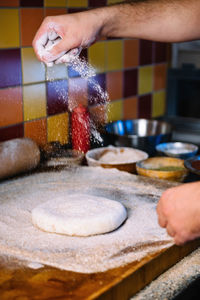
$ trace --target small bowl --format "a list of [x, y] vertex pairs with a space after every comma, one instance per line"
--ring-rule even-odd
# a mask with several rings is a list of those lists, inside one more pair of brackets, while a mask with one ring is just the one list
[[[148, 154], [145, 152], [137, 149], [125, 147], [101, 147], [103, 148], [98, 148], [91, 150], [86, 153], [86, 159], [89, 166], [100, 166], [106, 168], [116, 168], [121, 171], [125, 171], [131, 173], [136, 173], [136, 162], [148, 158]], [[100, 160], [105, 153], [112, 152], [117, 150], [118, 151], [131, 151], [133, 156], [126, 162], [105, 163], [101, 161]], [[136, 155], [136, 154], [141, 156], [141, 158], [139, 159], [134, 159], [134, 155]]]
[[160, 179], [164, 179], [166, 180], [182, 182], [188, 173], [188, 171], [184, 166], [184, 160], [178, 159], [179, 158], [165, 157], [154, 157], [143, 161], [139, 162], [136, 163], [136, 169], [138, 174], [143, 176]]
[[195, 174], [200, 175], [200, 155], [196, 156], [195, 156], [186, 160], [184, 163], [185, 167], [191, 172]]
[[156, 149], [158, 153], [163, 155], [163, 154], [167, 156], [179, 158], [183, 159], [187, 159], [191, 157], [195, 156], [198, 150], [198, 146], [197, 146], [193, 144], [178, 142], [173, 142], [169, 143], [162, 143], [156, 146]]

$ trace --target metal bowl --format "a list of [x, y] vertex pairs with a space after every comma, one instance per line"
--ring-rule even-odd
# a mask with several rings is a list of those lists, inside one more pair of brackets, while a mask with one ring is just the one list
[[198, 146], [197, 146], [193, 144], [178, 142], [173, 142], [169, 143], [162, 143], [156, 146], [156, 149], [159, 154], [163, 154], [167, 156], [174, 157], [178, 158], [185, 159], [195, 156], [198, 150]]
[[123, 120], [125, 121], [120, 120], [106, 125], [106, 131], [108, 143], [118, 146], [133, 147], [147, 152], [150, 156], [156, 153], [155, 146], [163, 142], [167, 142], [171, 140], [172, 130], [171, 125], [168, 123], [155, 120], [139, 119], [133, 120]]
[[[186, 160], [185, 160], [184, 164], [187, 169], [191, 172], [195, 174], [200, 175], [200, 155], [196, 156], [195, 156]], [[195, 167], [195, 163], [196, 161], [196, 165]]]

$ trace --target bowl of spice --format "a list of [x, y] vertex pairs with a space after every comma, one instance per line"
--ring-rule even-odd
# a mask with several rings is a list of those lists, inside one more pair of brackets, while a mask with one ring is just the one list
[[182, 182], [187, 175], [189, 171], [185, 168], [184, 164], [184, 160], [178, 158], [168, 157], [153, 157], [140, 162], [136, 162], [136, 169], [138, 174], [143, 176], [160, 179]]
[[162, 143], [156, 146], [156, 149], [159, 154], [164, 155], [171, 157], [181, 158], [183, 159], [187, 159], [191, 157], [195, 156], [198, 150], [198, 146], [194, 145], [194, 144], [179, 142], [171, 142], [169, 143]]
[[106, 168], [117, 168], [118, 170], [125, 171], [132, 173], [136, 173], [136, 162], [143, 160], [147, 158], [148, 158], [148, 154], [145, 152], [137, 149], [126, 147], [116, 147], [110, 146], [108, 147], [96, 148], [88, 151], [86, 154], [86, 159], [89, 166], [100, 166]]
[[185, 160], [184, 164], [185, 166], [189, 171], [198, 175], [200, 175], [200, 155], [196, 156], [195, 156], [186, 160]]

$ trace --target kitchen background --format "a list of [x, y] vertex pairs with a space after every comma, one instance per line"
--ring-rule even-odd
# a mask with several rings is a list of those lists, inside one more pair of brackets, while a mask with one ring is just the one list
[[[41, 146], [47, 142], [58, 141], [64, 144], [68, 144], [70, 140], [70, 113], [68, 109], [68, 99], [76, 97], [76, 102], [82, 102], [87, 105], [92, 116], [101, 122], [123, 119], [144, 118], [152, 118], [164, 115], [166, 106], [166, 77], [170, 52], [169, 44], [133, 39], [102, 39], [88, 49], [84, 49], [81, 55], [87, 59], [96, 69], [97, 73], [96, 79], [104, 89], [108, 91], [110, 98], [109, 104], [95, 103], [91, 101], [94, 92], [79, 75], [70, 68], [62, 65], [46, 69], [42, 63], [37, 60], [32, 47], [32, 41], [35, 34], [45, 16], [71, 13], [84, 10], [89, 8], [107, 5], [122, 1], [110, 0], [20, 0], [0, 0], [0, 141], [24, 136], [32, 138]], [[106, 121], [104, 112], [108, 112]], [[75, 88], [79, 85], [79, 91]]]

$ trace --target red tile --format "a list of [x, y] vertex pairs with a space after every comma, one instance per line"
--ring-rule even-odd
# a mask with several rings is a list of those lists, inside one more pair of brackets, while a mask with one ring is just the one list
[[165, 64], [158, 64], [160, 65], [155, 65], [154, 68], [154, 90], [158, 90], [165, 89], [166, 87], [167, 68], [167, 65]]
[[23, 121], [23, 117], [22, 96], [22, 91], [21, 87], [17, 87], [13, 88], [9, 88], [0, 90], [0, 126], [7, 126], [13, 124], [19, 123]]
[[47, 120], [45, 119], [40, 119], [42, 120], [31, 121], [33, 122], [28, 122], [24, 124], [24, 136], [27, 137], [31, 138], [33, 140], [39, 145], [41, 146], [47, 143]]
[[138, 100], [138, 116], [139, 118], [143, 118], [150, 119], [151, 118], [152, 104], [152, 96], [151, 94], [147, 94], [149, 95], [140, 96]]
[[31, 46], [32, 44], [33, 39], [35, 35], [43, 20], [44, 16], [44, 12], [43, 8], [22, 8], [20, 9], [21, 19], [21, 40], [22, 46]]
[[108, 72], [106, 75], [106, 82], [107, 90], [109, 97], [110, 100], [114, 100], [121, 99], [122, 97], [122, 90], [123, 78], [123, 74], [120, 70], [118, 73], [118, 71], [116, 72]]
[[147, 65], [152, 63], [152, 59], [153, 57], [152, 53], [153, 47], [153, 43], [150, 41], [144, 40], [140, 40], [140, 48], [139, 46], [140, 50], [139, 51], [140, 55], [139, 64], [142, 65]]
[[65, 8], [45, 8], [45, 12], [44, 10], [45, 16], [52, 16], [63, 15], [67, 13], [67, 9]]
[[0, 50], [0, 69], [1, 67], [0, 76], [0, 88], [3, 88], [11, 86], [20, 85], [22, 81], [21, 66], [21, 60], [20, 49], [7, 49], [5, 50]]
[[58, 81], [48, 82], [47, 83], [47, 105], [48, 115], [58, 114], [59, 113], [66, 112], [68, 108], [68, 84], [67, 80], [56, 80]]
[[137, 95], [138, 76], [138, 71], [137, 69], [133, 69], [131, 70], [125, 70], [124, 73], [124, 79], [123, 94], [124, 98], [132, 96]]
[[0, 7], [15, 7], [19, 6], [19, 0], [0, 0]]
[[4, 141], [16, 138], [20, 138], [24, 136], [24, 132], [23, 123], [22, 123], [12, 126], [4, 128], [0, 128], [0, 140], [1, 142]]

